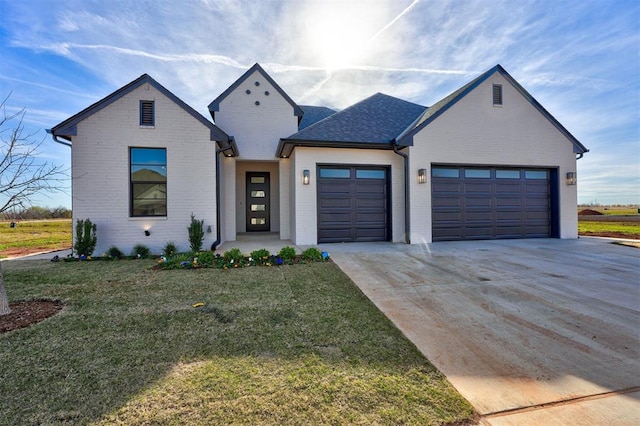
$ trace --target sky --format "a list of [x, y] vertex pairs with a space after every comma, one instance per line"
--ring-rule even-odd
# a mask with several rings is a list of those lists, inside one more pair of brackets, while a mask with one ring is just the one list
[[[584, 204], [640, 204], [640, 2], [636, 0], [369, 0], [188, 0], [178, 1], [148, 0], [0, 0], [0, 98], [10, 95], [6, 107], [7, 114], [25, 108], [25, 132], [36, 132], [33, 139], [43, 140], [39, 160], [70, 168], [70, 149], [53, 141], [45, 131], [146, 73], [209, 119], [207, 105], [255, 63], [259, 63], [297, 104], [344, 108], [377, 92], [429, 106], [499, 63], [590, 151], [578, 162], [578, 202]], [[69, 189], [67, 193], [36, 197], [34, 205], [71, 208]]]

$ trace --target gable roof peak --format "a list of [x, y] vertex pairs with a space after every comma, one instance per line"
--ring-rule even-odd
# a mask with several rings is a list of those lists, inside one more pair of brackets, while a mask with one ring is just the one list
[[76, 114], [48, 130], [54, 137], [59, 137], [71, 141], [73, 136], [77, 136], [77, 126], [80, 122], [147, 83], [151, 85], [201, 123], [210, 129], [211, 140], [222, 142], [227, 142], [230, 140], [229, 136], [214, 124], [159, 83], [149, 75], [145, 73], [139, 77]]
[[207, 106], [213, 119], [215, 120], [215, 112], [219, 111], [220, 103], [255, 72], [259, 72], [275, 89], [292, 107], [294, 111], [294, 115], [301, 118], [303, 114], [303, 110], [297, 105], [264, 69], [264, 68], [257, 62], [251, 67], [230, 86]]

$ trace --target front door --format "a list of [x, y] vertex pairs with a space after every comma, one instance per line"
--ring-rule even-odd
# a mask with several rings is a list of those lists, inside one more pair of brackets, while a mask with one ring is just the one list
[[270, 216], [269, 212], [270, 200], [270, 195], [269, 172], [246, 172], [246, 232], [263, 231], [270, 231]]

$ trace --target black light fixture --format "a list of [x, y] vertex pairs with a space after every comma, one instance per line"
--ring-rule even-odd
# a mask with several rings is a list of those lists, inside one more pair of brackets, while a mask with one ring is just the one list
[[308, 185], [310, 182], [310, 172], [308, 169], [304, 169], [303, 172], [303, 183], [304, 185]]
[[569, 185], [576, 185], [577, 183], [577, 179], [576, 172], [568, 172], [566, 175], [566, 184]]
[[419, 169], [418, 172], [418, 182], [419, 184], [423, 184], [426, 183], [426, 169]]
[[144, 229], [144, 235], [148, 237], [149, 236], [152, 234], [150, 232], [147, 228], [145, 231]]

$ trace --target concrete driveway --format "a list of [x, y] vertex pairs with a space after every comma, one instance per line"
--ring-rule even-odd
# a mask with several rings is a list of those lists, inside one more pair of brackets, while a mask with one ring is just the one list
[[578, 240], [543, 239], [439, 243], [417, 246], [398, 244], [325, 244], [320, 246], [363, 291], [482, 414], [484, 424], [503, 425], [541, 424], [640, 424], [640, 249], [611, 244], [609, 240], [582, 238]]

